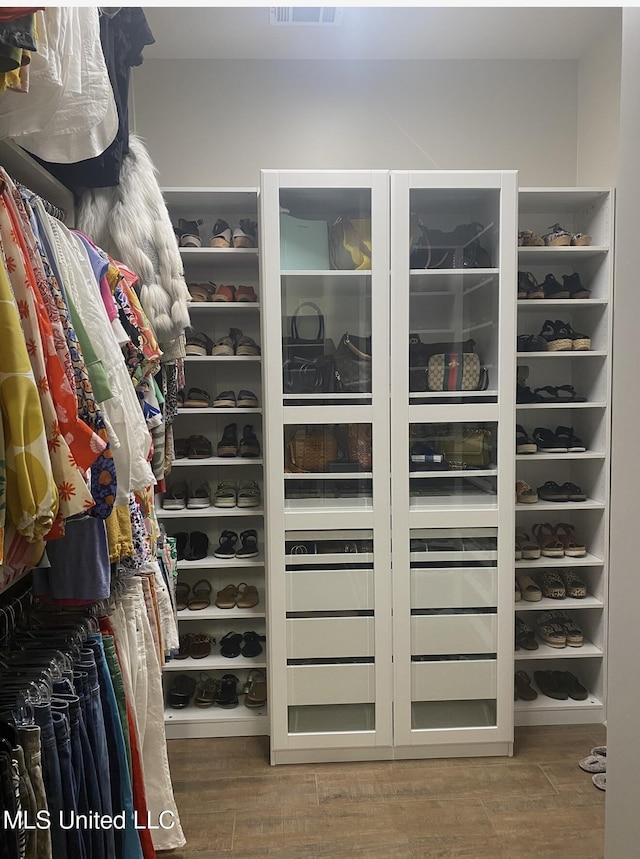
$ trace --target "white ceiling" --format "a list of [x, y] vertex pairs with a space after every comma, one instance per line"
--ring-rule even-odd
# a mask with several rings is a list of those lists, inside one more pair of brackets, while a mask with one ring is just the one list
[[597, 7], [400, 7], [344, 7], [341, 27], [330, 27], [297, 25], [276, 27], [269, 25], [269, 7], [145, 7], [145, 13], [157, 43], [144, 49], [145, 58], [304, 59], [579, 59], [609, 27], [618, 27], [622, 9]]

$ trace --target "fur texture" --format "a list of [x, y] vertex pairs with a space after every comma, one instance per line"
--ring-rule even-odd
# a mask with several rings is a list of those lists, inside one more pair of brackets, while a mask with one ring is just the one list
[[188, 309], [190, 297], [185, 281], [183, 267], [169, 215], [157, 181], [157, 172], [141, 139], [132, 133], [129, 140], [130, 151], [123, 161], [119, 185], [114, 187], [90, 189], [83, 194], [78, 209], [78, 228], [113, 257], [120, 260], [140, 277], [140, 300], [153, 327], [161, 347], [176, 357], [174, 340], [183, 340], [184, 329], [190, 325]]

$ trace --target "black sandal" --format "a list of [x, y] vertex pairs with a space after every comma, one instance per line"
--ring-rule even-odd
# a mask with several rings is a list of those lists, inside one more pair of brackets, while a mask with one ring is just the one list
[[226, 633], [220, 641], [220, 655], [226, 658], [234, 658], [240, 655], [241, 651], [241, 643], [243, 638], [242, 634], [231, 632]]
[[169, 691], [168, 702], [170, 707], [178, 709], [187, 707], [196, 688], [196, 682], [190, 675], [180, 674], [173, 678]]
[[215, 701], [218, 706], [229, 709], [238, 706], [237, 684], [239, 680], [234, 674], [224, 674], [220, 682], [220, 687], [215, 697]]
[[252, 658], [260, 655], [264, 651], [260, 642], [266, 641], [266, 636], [260, 635], [254, 631], [244, 632], [244, 643], [242, 646], [240, 651], [243, 657]]
[[228, 530], [224, 530], [219, 537], [219, 545], [214, 552], [214, 556], [219, 558], [230, 559], [236, 557], [236, 551], [235, 547], [238, 540], [238, 536], [235, 532]]
[[[554, 403], [573, 402], [587, 402], [586, 398], [577, 395], [575, 389], [572, 385], [561, 385], [559, 386], [546, 386], [534, 389], [534, 393], [538, 398], [538, 402]], [[561, 396], [560, 392], [568, 392], [569, 396]], [[546, 396], [542, 395], [546, 392]]]
[[240, 533], [241, 547], [236, 551], [235, 551], [233, 556], [240, 558], [252, 558], [258, 556], [257, 531], [254, 529], [249, 529]]

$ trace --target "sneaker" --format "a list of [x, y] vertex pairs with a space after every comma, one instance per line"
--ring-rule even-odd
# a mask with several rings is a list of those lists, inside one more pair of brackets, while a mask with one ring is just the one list
[[231, 390], [220, 392], [215, 398], [213, 404], [213, 408], [236, 408], [237, 405], [235, 393]]
[[229, 481], [223, 481], [218, 483], [214, 496], [214, 506], [225, 508], [235, 507], [238, 500], [238, 489], [236, 483]]
[[239, 447], [239, 453], [241, 457], [247, 457], [252, 458], [260, 456], [260, 446], [257, 438], [253, 430], [253, 425], [245, 425]]
[[198, 228], [203, 224], [203, 220], [199, 219], [192, 221], [187, 221], [183, 219], [179, 219], [177, 234], [180, 236], [179, 242], [181, 247], [201, 247], [201, 241]]
[[257, 542], [257, 533], [255, 529], [250, 529], [240, 533], [241, 547], [235, 551], [235, 557], [240, 558], [251, 558], [255, 557], [259, 554]]
[[232, 240], [234, 248], [253, 248], [257, 247], [257, 223], [247, 219], [240, 219], [238, 228], [233, 231], [233, 236]]
[[162, 502], [162, 508], [165, 510], [183, 510], [187, 505], [187, 488], [185, 482], [181, 482], [169, 487], [168, 487]]
[[258, 408], [258, 401], [257, 396], [252, 392], [244, 389], [238, 392], [237, 405], [240, 408]]
[[217, 446], [217, 454], [221, 457], [234, 457], [238, 455], [238, 449], [237, 426], [236, 422], [226, 425], [223, 431], [223, 434]]
[[591, 291], [587, 289], [582, 285], [579, 273], [575, 272], [570, 275], [562, 275], [564, 287], [568, 292], [571, 299], [588, 299], [591, 295]]
[[194, 484], [190, 489], [187, 504], [187, 509], [203, 509], [211, 506], [211, 498], [209, 485], [206, 481], [199, 484]]
[[213, 302], [235, 302], [235, 286], [226, 284], [220, 284], [217, 288], [215, 293], [210, 300]]
[[205, 333], [195, 333], [187, 337], [186, 344], [186, 356], [203, 356], [212, 354], [213, 342]]
[[232, 232], [228, 223], [222, 219], [217, 219], [213, 226], [212, 233], [212, 237], [210, 241], [210, 247], [216, 248], [228, 248], [231, 246], [232, 236]]
[[238, 302], [249, 302], [253, 303], [257, 302], [257, 295], [253, 287], [254, 286], [239, 285], [236, 290], [236, 295], [235, 300]]
[[260, 489], [256, 481], [249, 481], [240, 484], [237, 493], [237, 507], [246, 508], [258, 507], [260, 504]]
[[242, 336], [237, 339], [235, 346], [235, 354], [239, 356], [259, 356], [261, 351], [259, 345], [250, 337], [246, 336]]

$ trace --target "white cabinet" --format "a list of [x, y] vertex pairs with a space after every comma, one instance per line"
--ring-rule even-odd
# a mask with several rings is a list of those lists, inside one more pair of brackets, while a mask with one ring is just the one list
[[396, 758], [484, 754], [509, 754], [513, 743], [512, 650], [513, 454], [515, 364], [516, 186], [515, 172], [397, 172], [391, 173], [391, 439], [394, 647], [394, 751]]
[[[211, 504], [201, 509], [164, 510], [161, 499], [157, 515], [169, 535], [180, 536], [179, 548], [186, 539], [187, 555], [178, 560], [178, 580], [191, 588], [203, 579], [211, 585], [210, 606], [203, 609], [182, 609], [177, 616], [181, 639], [191, 634], [208, 636], [213, 642], [208, 657], [171, 659], [164, 667], [165, 719], [168, 738], [268, 734], [267, 708], [245, 708], [241, 692], [250, 670], [266, 670], [269, 641], [263, 642], [263, 653], [254, 657], [223, 657], [220, 642], [227, 633], [254, 631], [264, 637], [266, 629], [264, 466], [262, 355], [239, 355], [235, 345], [227, 355], [188, 355], [185, 361], [184, 403], [179, 406], [173, 427], [174, 439], [187, 442], [187, 455], [174, 459], [166, 486], [171, 491], [182, 482], [190, 490], [205, 482], [211, 491]], [[203, 334], [214, 344], [233, 330], [251, 338], [261, 348], [261, 311], [263, 305], [259, 287], [259, 247], [233, 247], [233, 233], [243, 221], [258, 222], [258, 189], [168, 188], [163, 191], [174, 226], [196, 220], [201, 247], [180, 247], [187, 282], [195, 298], [190, 305], [191, 328], [187, 336]], [[170, 707], [169, 691], [176, 675], [185, 674], [197, 681], [204, 675], [219, 681], [226, 673], [237, 677], [239, 705], [234, 708], [196, 706], [193, 695], [187, 708]], [[215, 494], [219, 482], [229, 482], [239, 487], [254, 480], [261, 492], [256, 506], [216, 506]], [[225, 529], [237, 534], [236, 549], [242, 547], [241, 532], [256, 530], [258, 554], [252, 557], [217, 558], [215, 553]], [[220, 608], [215, 605], [216, 593], [230, 584], [237, 586], [243, 583], [257, 588], [259, 602], [250, 608]], [[239, 442], [247, 426], [255, 433], [260, 449], [249, 451], [252, 455], [219, 455], [218, 446], [226, 427], [235, 424]], [[229, 224], [232, 247], [211, 247], [213, 225], [221, 219]], [[188, 552], [193, 534], [208, 545], [205, 552]], [[196, 406], [198, 395], [189, 396], [194, 389], [208, 393], [209, 401]], [[222, 392], [233, 392], [222, 404], [215, 399]], [[255, 395], [255, 402], [239, 395], [242, 390]], [[200, 437], [197, 450], [188, 442], [191, 437]]]
[[[268, 539], [271, 762], [392, 757], [391, 686], [392, 682], [390, 513], [389, 500], [389, 263], [388, 174], [384, 171], [263, 171], [261, 181], [261, 243], [265, 382], [265, 439], [269, 465], [266, 480], [270, 530]], [[345, 242], [354, 249], [348, 260]]]
[[[539, 236], [549, 233], [557, 223], [570, 236], [581, 235], [580, 243], [561, 246], [518, 246], [519, 281], [525, 286], [518, 301], [518, 370], [517, 421], [530, 436], [567, 426], [580, 441], [562, 450], [547, 451], [541, 446], [536, 453], [516, 454], [516, 476], [537, 489], [547, 482], [576, 484], [587, 500], [573, 501], [541, 500], [530, 504], [516, 503], [516, 524], [530, 536], [539, 522], [553, 527], [566, 522], [587, 551], [583, 555], [516, 559], [516, 573], [530, 575], [541, 584], [545, 569], [561, 575], [572, 569], [586, 586], [586, 597], [554, 599], [544, 595], [540, 601], [518, 600], [515, 605], [516, 616], [535, 632], [539, 647], [535, 650], [518, 649], [515, 654], [515, 670], [526, 670], [539, 696], [533, 701], [515, 701], [515, 724], [600, 723], [605, 720], [609, 476], [610, 360], [612, 305], [613, 192], [609, 189], [568, 188], [520, 188], [519, 195], [518, 229]], [[584, 644], [578, 647], [551, 647], [541, 640], [538, 629], [543, 612], [563, 610], [583, 632]], [[590, 339], [580, 342], [584, 350], [524, 351], [527, 335], [538, 336], [548, 321], [555, 325], [568, 323], [572, 330]], [[543, 693], [535, 673], [547, 671], [571, 672], [589, 693], [584, 700], [550, 698]]]

